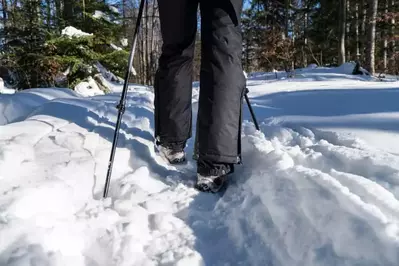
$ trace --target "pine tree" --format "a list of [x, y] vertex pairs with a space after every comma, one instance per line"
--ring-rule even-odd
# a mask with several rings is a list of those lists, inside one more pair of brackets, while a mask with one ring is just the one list
[[[11, 69], [19, 83], [20, 88], [67, 86], [73, 88], [77, 83], [91, 75], [95, 74], [94, 63], [99, 62], [118, 75], [123, 76], [127, 62], [128, 52], [124, 50], [116, 50], [111, 46], [119, 42], [122, 35], [119, 15], [107, 4], [99, 0], [87, 0], [80, 2], [64, 0], [61, 5], [57, 1], [22, 0], [20, 4], [21, 8], [12, 9], [7, 16], [13, 19], [4, 33], [6, 41], [4, 48], [5, 53], [0, 56], [0, 64]], [[67, 26], [72, 26], [92, 34], [86, 37], [72, 38], [60, 34], [62, 29]], [[58, 78], [64, 71], [70, 71], [66, 82], [60, 83]], [[55, 12], [49, 11], [51, 5], [57, 6]], [[62, 14], [61, 19], [56, 15]]]

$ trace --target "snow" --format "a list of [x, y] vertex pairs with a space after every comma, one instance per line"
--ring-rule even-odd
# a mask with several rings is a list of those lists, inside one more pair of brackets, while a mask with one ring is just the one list
[[10, 123], [24, 120], [29, 114], [37, 108], [50, 101], [57, 98], [66, 98], [75, 97], [78, 95], [70, 89], [65, 89], [59, 88], [55, 89], [47, 88], [45, 89], [32, 89], [19, 91], [14, 94], [10, 95], [6, 94], [0, 95], [0, 125], [4, 125]]
[[122, 38], [120, 41], [122, 45], [122, 46], [127, 47], [128, 45], [128, 39], [126, 38]]
[[[114, 163], [109, 198], [102, 200], [102, 194], [117, 114], [116, 106], [120, 98], [121, 84], [112, 83], [114, 92], [101, 95], [83, 95], [68, 89], [34, 89], [0, 96], [0, 196], [0, 265], [98, 265], [283, 265], [399, 265], [399, 107], [394, 101], [399, 97], [399, 82], [379, 82], [367, 76], [352, 76], [339, 69], [318, 67], [297, 70], [293, 79], [272, 78], [276, 73], [248, 73], [249, 96], [262, 130], [256, 131], [245, 105], [243, 129], [243, 165], [238, 166], [228, 188], [219, 194], [200, 193], [192, 187], [195, 177], [195, 162], [191, 160], [194, 139], [190, 139], [187, 148], [189, 163], [182, 166], [168, 166], [154, 151], [153, 89], [131, 83]], [[195, 119], [198, 105], [198, 83], [194, 83], [193, 98], [193, 115]]]
[[80, 82], [80, 83], [75, 86], [74, 91], [76, 91], [79, 95], [84, 96], [90, 96], [101, 95], [105, 94], [104, 91], [101, 90], [95, 81], [92, 77], [88, 77], [87, 81]]
[[0, 94], [11, 94], [15, 93], [15, 90], [7, 88], [8, 87], [5, 87], [3, 79], [0, 76]]
[[115, 13], [120, 13], [117, 7], [113, 6], [109, 6], [110, 10]]
[[111, 22], [111, 20], [109, 16], [103, 12], [98, 10], [95, 10], [94, 14], [93, 15], [94, 18], [100, 19], [102, 18], [110, 22]]
[[116, 45], [112, 43], [110, 45], [112, 49], [117, 50], [117, 51], [124, 50], [120, 47], [119, 47]]
[[112, 82], [119, 82], [123, 81], [122, 79], [118, 77], [110, 71], [105, 68], [101, 63], [97, 62], [96, 63], [94, 66], [97, 70], [104, 78], [105, 79], [110, 82], [110, 87], [115, 87], [113, 86], [117, 84], [113, 84]]
[[68, 26], [62, 30], [62, 35], [65, 35], [69, 37], [69, 38], [76, 37], [92, 36], [94, 34], [84, 32], [72, 26]]

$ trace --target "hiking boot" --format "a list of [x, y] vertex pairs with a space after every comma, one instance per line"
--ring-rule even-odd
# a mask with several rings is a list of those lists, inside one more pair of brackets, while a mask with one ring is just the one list
[[160, 145], [159, 144], [158, 149], [159, 151], [164, 158], [171, 164], [179, 164], [185, 162], [186, 158], [185, 153], [183, 149], [172, 149], [172, 148]]
[[228, 176], [234, 172], [234, 165], [229, 163], [214, 162], [212, 161], [206, 160], [199, 158], [197, 162], [197, 181], [195, 187], [197, 189], [204, 192], [211, 192], [215, 193], [219, 191], [223, 186]]
[[215, 193], [219, 191], [223, 186], [225, 183], [227, 179], [228, 174], [225, 174], [217, 176], [204, 176], [200, 174], [197, 174], [197, 181], [195, 185], [195, 188], [203, 192], [210, 192]]

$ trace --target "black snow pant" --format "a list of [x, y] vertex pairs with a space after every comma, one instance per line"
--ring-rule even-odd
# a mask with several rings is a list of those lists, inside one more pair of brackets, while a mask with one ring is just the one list
[[159, 144], [176, 148], [184, 148], [186, 142], [192, 135], [192, 97], [193, 65], [195, 42], [197, 30], [197, 10], [199, 5], [201, 18], [201, 49], [200, 92], [198, 106], [196, 145], [198, 172], [205, 175], [216, 175], [221, 174], [223, 170], [229, 170], [236, 164], [241, 162], [241, 134], [242, 104], [246, 85], [241, 62], [242, 46], [242, 39], [240, 25], [243, 0], [158, 0], [163, 45], [155, 80], [155, 136]]

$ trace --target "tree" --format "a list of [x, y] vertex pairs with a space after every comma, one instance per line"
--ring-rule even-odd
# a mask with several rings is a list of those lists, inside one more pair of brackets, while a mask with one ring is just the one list
[[372, 76], [375, 72], [375, 48], [376, 28], [377, 10], [378, 4], [378, 0], [368, 0], [368, 27], [366, 57], [366, 66]]
[[[0, 65], [9, 70], [0, 72], [7, 72], [12, 71], [18, 82], [18, 86], [23, 89], [32, 87], [67, 86], [72, 88], [80, 81], [95, 73], [91, 69], [95, 63], [99, 62], [118, 75], [123, 75], [127, 62], [128, 52], [123, 50], [116, 50], [111, 46], [118, 41], [122, 35], [118, 21], [118, 14], [112, 10], [108, 4], [101, 0], [87, 0], [78, 2], [69, 0], [21, 0], [7, 3], [14, 7], [7, 10], [7, 21], [8, 29], [1, 32], [6, 40], [2, 48], [4, 53], [0, 55]], [[65, 26], [74, 26], [93, 35], [89, 37], [77, 38], [71, 38], [61, 35], [60, 31]], [[66, 83], [57, 84], [57, 76], [66, 71], [70, 71]], [[57, 9], [51, 12], [51, 5]], [[19, 5], [16, 9], [14, 5]]]
[[338, 63], [341, 64], [345, 63], [345, 45], [346, 25], [346, 19], [347, 1], [345, 0], [339, 0], [340, 4], [340, 10], [339, 15], [340, 13], [339, 20], [339, 31], [340, 29], [339, 36], [340, 34], [339, 41], [339, 50]]

